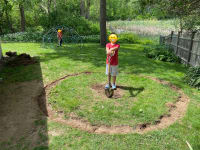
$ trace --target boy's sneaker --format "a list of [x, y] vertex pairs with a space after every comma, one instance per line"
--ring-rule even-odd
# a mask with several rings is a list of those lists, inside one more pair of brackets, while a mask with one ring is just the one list
[[116, 85], [114, 84], [112, 84], [112, 89], [115, 90], [116, 90]]
[[108, 83], [105, 87], [105, 89], [109, 89], [110, 87], [110, 85]]

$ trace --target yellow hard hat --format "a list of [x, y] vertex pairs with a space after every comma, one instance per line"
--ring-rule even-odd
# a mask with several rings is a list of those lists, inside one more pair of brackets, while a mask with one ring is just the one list
[[112, 43], [116, 43], [118, 39], [117, 35], [115, 34], [111, 34], [109, 37], [109, 41]]
[[58, 32], [62, 32], [63, 31], [59, 29]]

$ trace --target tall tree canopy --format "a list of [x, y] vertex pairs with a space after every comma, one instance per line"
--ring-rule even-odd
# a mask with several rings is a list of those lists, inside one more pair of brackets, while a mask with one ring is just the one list
[[[0, 34], [12, 33], [13, 32], [26, 31], [44, 29], [48, 29], [53, 26], [60, 25], [64, 25], [76, 28], [81, 31], [88, 31], [91, 24], [90, 21], [99, 22], [100, 14], [100, 4], [101, 0], [35, 0], [0, 0]], [[149, 19], [167, 19], [178, 18], [180, 22], [180, 29], [193, 30], [199, 30], [200, 22], [200, 16], [199, 18], [200, 10], [200, 4], [199, 0], [106, 0], [106, 11], [107, 21], [116, 20]]]

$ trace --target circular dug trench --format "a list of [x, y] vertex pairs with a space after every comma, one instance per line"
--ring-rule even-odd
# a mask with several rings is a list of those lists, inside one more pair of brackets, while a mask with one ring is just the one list
[[[80, 118], [73, 114], [73, 113], [69, 115], [69, 119], [64, 119], [64, 113], [61, 111], [57, 111], [53, 110], [50, 104], [46, 104], [45, 100], [46, 100], [50, 92], [51, 88], [55, 87], [58, 83], [67, 78], [81, 75], [82, 74], [92, 74], [92, 72], [81, 72], [83, 73], [79, 73], [68, 75], [56, 80], [49, 84], [44, 87], [40, 94], [37, 98], [38, 103], [42, 112], [52, 120], [59, 123], [65, 124], [74, 128], [77, 128], [81, 130], [86, 131], [90, 133], [101, 134], [124, 134], [137, 133], [141, 134], [160, 129], [163, 129], [171, 125], [175, 122], [182, 118], [185, 114], [187, 109], [188, 104], [190, 100], [188, 96], [184, 94], [184, 93], [181, 89], [170, 83], [166, 81], [158, 79], [154, 77], [142, 76], [144, 77], [152, 80], [158, 83], [169, 86], [172, 90], [176, 91], [180, 96], [177, 99], [175, 103], [166, 103], [166, 107], [170, 108], [169, 109], [169, 114], [167, 115], [161, 115], [157, 120], [156, 119], [154, 124], [150, 123], [147, 123], [139, 124], [134, 127], [128, 126], [129, 125], [115, 126], [96, 125], [92, 125], [86, 120], [84, 120]], [[112, 98], [120, 98], [123, 94], [120, 90], [119, 92], [115, 92], [115, 96]], [[97, 85], [92, 87], [93, 91], [102, 87], [102, 85]], [[102, 94], [101, 89], [99, 93], [101, 96]]]

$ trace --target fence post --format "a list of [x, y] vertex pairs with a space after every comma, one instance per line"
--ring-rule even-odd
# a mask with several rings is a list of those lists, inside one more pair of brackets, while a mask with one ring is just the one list
[[178, 34], [177, 41], [176, 54], [177, 56], [179, 43], [181, 31], [179, 31]]
[[173, 37], [174, 31], [171, 31], [171, 38], [170, 45], [171, 45]]
[[162, 43], [161, 38], [161, 34], [160, 36], [159, 41], [160, 46]]
[[199, 45], [200, 47], [200, 41], [198, 41], [197, 52], [196, 50], [195, 57], [195, 67], [198, 66], [200, 66], [200, 63], [198, 62], [198, 58], [199, 54], [198, 56], [198, 50], [200, 50], [199, 47], [200, 49]]
[[161, 34], [160, 36], [160, 40], [159, 41], [160, 45], [164, 44], [164, 38]]
[[193, 42], [194, 38], [196, 32], [192, 32], [191, 41], [189, 52], [187, 63], [188, 65], [191, 59], [191, 54], [193, 46]]

